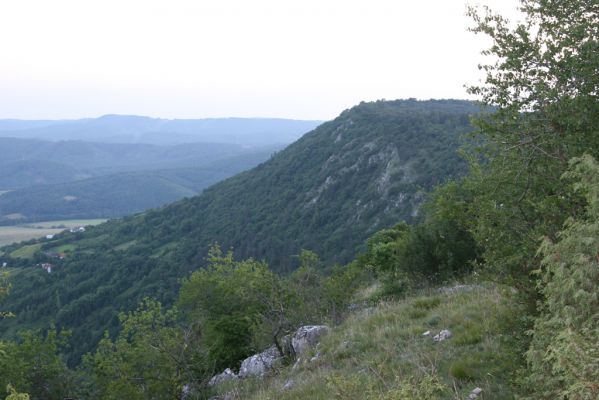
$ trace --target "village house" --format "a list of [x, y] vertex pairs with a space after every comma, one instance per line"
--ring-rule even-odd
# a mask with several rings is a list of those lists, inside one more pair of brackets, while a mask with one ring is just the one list
[[54, 269], [54, 265], [49, 263], [42, 263], [41, 265], [42, 269], [44, 269], [47, 273], [51, 273], [52, 269], [53, 267]]

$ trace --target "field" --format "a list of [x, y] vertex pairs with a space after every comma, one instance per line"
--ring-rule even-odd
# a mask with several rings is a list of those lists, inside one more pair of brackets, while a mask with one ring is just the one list
[[94, 225], [107, 221], [104, 219], [91, 219], [89, 220], [69, 220], [51, 221], [39, 222], [14, 226], [0, 226], [0, 246], [6, 245], [36, 238], [40, 238], [50, 234], [56, 234], [62, 232], [63, 230], [75, 227], [89, 225]]

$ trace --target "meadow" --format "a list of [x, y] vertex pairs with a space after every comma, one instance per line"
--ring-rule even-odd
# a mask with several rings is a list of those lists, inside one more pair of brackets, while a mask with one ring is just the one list
[[78, 219], [76, 220], [62, 220], [38, 222], [13, 226], [0, 226], [0, 246], [7, 245], [36, 238], [40, 238], [52, 234], [56, 234], [68, 229], [75, 227], [91, 225], [96, 225], [106, 221], [106, 219]]

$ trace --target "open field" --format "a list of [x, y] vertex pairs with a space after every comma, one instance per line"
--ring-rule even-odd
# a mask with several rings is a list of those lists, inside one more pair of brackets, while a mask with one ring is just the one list
[[42, 229], [67, 229], [75, 227], [92, 225], [96, 225], [101, 223], [107, 221], [106, 219], [76, 219], [72, 220], [60, 220], [52, 221], [36, 222], [26, 223], [19, 226], [22, 227], [27, 228]]
[[107, 221], [104, 219], [92, 219], [88, 220], [71, 220], [53, 221], [37, 222], [23, 225], [11, 226], [0, 226], [0, 246], [6, 245], [36, 238], [40, 238], [50, 234], [56, 234], [73, 227], [89, 225], [95, 225]]

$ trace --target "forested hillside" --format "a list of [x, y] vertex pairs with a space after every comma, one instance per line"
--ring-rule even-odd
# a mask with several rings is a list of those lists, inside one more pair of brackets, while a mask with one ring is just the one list
[[[35, 221], [89, 218], [111, 218], [120, 217], [164, 205], [186, 197], [191, 197], [200, 193], [204, 189], [239, 172], [249, 169], [268, 159], [276, 151], [273, 147], [243, 150], [226, 157], [205, 161], [197, 160], [194, 167], [154, 169], [168, 163], [158, 159], [154, 168], [148, 170], [103, 174], [98, 176], [45, 185], [40, 184], [9, 191], [0, 196], [0, 225], [18, 224]], [[57, 162], [23, 162], [28, 168], [12, 176], [7, 173], [5, 182], [23, 183], [28, 178], [43, 175], [47, 181], [57, 175], [57, 180], [66, 178], [63, 172], [72, 170], [67, 167], [62, 168], [53, 168]], [[32, 171], [35, 165], [49, 167], [36, 173]], [[74, 170], [72, 177], [81, 177], [82, 173]], [[142, 167], [133, 165], [123, 169], [133, 169]], [[182, 159], [182, 164], [195, 162]]]
[[[3, 153], [0, 163], [0, 189], [11, 190], [38, 184], [45, 184], [63, 182], [111, 173], [189, 167], [204, 167], [222, 159], [250, 152], [257, 147], [250, 148], [236, 144], [210, 143], [192, 143], [183, 145], [163, 146], [144, 144], [99, 143], [76, 141], [46, 141], [31, 139], [20, 139], [0, 137], [0, 147]], [[281, 146], [270, 146], [267, 148], [273, 151]]]
[[0, 138], [0, 147], [4, 153], [0, 161], [0, 192], [6, 192], [0, 199], [0, 225], [18, 224], [35, 221], [96, 217], [107, 218], [119, 217], [159, 206], [200, 193], [206, 187], [267, 160], [282, 145], [256, 146], [244, 146], [236, 144], [208, 143], [194, 143], [164, 146], [142, 144], [98, 143], [75, 141], [63, 141], [55, 142], [30, 139]]
[[361, 249], [366, 238], [376, 231], [417, 215], [427, 189], [463, 172], [466, 166], [456, 153], [462, 136], [472, 130], [468, 117], [480, 111], [479, 106], [467, 101], [435, 100], [427, 101], [405, 100], [364, 103], [342, 113], [338, 118], [321, 126], [259, 166], [211, 187], [200, 196], [184, 200], [164, 208], [98, 226], [83, 234], [65, 234], [42, 244], [41, 251], [66, 248], [71, 252], [51, 275], [31, 266], [32, 260], [8, 260], [9, 264], [22, 267], [14, 276], [12, 292], [4, 305], [18, 314], [15, 319], [2, 325], [3, 333], [7, 334], [25, 326], [42, 326], [53, 320], [58, 326], [73, 329], [73, 357], [93, 347], [106, 328], [115, 329], [118, 323], [117, 310], [134, 308], [143, 296], [151, 296], [169, 304], [174, 298], [181, 278], [204, 264], [207, 251], [212, 243], [219, 242], [223, 248], [233, 247], [240, 257], [268, 258], [274, 271], [289, 271], [299, 264], [295, 256], [303, 248], [314, 250], [328, 262], [347, 262]]

